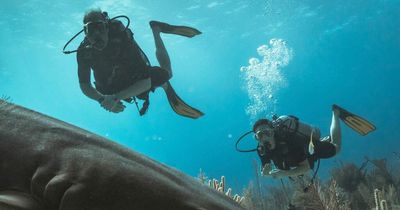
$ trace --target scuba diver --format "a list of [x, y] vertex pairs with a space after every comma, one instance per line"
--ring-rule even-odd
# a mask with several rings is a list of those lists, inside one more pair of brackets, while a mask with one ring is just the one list
[[[320, 139], [320, 133], [319, 128], [300, 122], [298, 118], [294, 116], [274, 116], [272, 120], [264, 119], [259, 120], [253, 125], [253, 130], [246, 133], [239, 138], [236, 144], [236, 149], [241, 152], [257, 151], [262, 164], [262, 175], [274, 178], [292, 177], [302, 175], [311, 169], [314, 169], [314, 163], [318, 160], [318, 165], [311, 180], [311, 183], [315, 177], [319, 167], [320, 159], [325, 159], [333, 157], [341, 151], [341, 136], [340, 119], [344, 122], [351, 128], [360, 134], [365, 135], [376, 129], [375, 126], [366, 120], [336, 105], [332, 105], [332, 119], [330, 129], [330, 135]], [[254, 133], [254, 136], [258, 143], [257, 149], [249, 150], [244, 150], [238, 149], [238, 144], [241, 139], [250, 133]]]
[[[140, 115], [145, 114], [149, 105], [149, 92], [154, 90], [158, 87], [162, 87], [166, 94], [169, 102], [173, 110], [178, 114], [187, 117], [196, 119], [202, 116], [202, 112], [186, 104], [175, 92], [169, 81], [173, 75], [169, 56], [160, 35], [161, 33], [172, 34], [183, 36], [190, 38], [202, 33], [195, 28], [184, 26], [178, 26], [156, 21], [150, 21], [150, 26], [152, 30], [155, 42], [156, 50], [156, 56], [160, 66], [151, 66], [147, 57], [134, 39], [132, 31], [128, 28], [130, 21], [128, 17], [123, 15], [115, 17], [110, 19], [107, 13], [97, 9], [86, 12], [83, 19], [84, 28], [70, 40], [69, 40], [62, 51], [66, 54], [77, 52], [78, 73], [80, 88], [87, 97], [96, 101], [106, 110], [115, 113], [123, 112], [125, 108], [123, 101], [130, 103], [135, 103], [138, 109], [139, 108], [136, 98], [144, 100], [143, 107], [139, 110]], [[65, 51], [66, 46], [75, 38], [84, 31], [85, 37], [77, 50], [71, 51]], [[125, 18], [129, 21], [126, 27], [117, 19], [121, 17]], [[94, 80], [94, 87], [91, 83], [91, 70], [93, 70]]]

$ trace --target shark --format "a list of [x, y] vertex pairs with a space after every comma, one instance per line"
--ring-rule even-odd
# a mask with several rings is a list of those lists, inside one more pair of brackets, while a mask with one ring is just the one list
[[143, 155], [106, 138], [65, 122], [26, 108], [5, 101], [0, 99], [0, 209], [5, 210], [167, 210], [241, 210], [242, 206], [227, 196], [201, 183], [197, 180], [175, 169]]

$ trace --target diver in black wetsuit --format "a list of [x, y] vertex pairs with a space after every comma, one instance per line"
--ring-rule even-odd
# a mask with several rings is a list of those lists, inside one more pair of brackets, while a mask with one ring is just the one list
[[[172, 76], [172, 72], [171, 65], [168, 53], [160, 36], [160, 32], [180, 35], [188, 37], [192, 37], [201, 33], [196, 29], [184, 26], [175, 26], [160, 22], [154, 21], [150, 22], [156, 45], [156, 54], [160, 67], [151, 66], [146, 56], [135, 41], [131, 30], [115, 19], [109, 19], [107, 13], [99, 10], [90, 10], [85, 15], [83, 20], [84, 26], [85, 38], [79, 47], [77, 51], [78, 73], [81, 91], [88, 97], [99, 102], [103, 108], [111, 112], [117, 113], [123, 111], [125, 107], [122, 102], [124, 100], [130, 102], [136, 97], [145, 100], [144, 107], [141, 111], [141, 115], [145, 112], [149, 103], [148, 97], [149, 91], [154, 91], [155, 88], [162, 86], [166, 93], [171, 106], [179, 114], [188, 117], [197, 118], [203, 115], [201, 112], [185, 104], [177, 95], [168, 81]], [[91, 70], [93, 70], [95, 88], [91, 84]]]
[[274, 178], [280, 178], [288, 176], [293, 176], [302, 175], [314, 168], [314, 164], [316, 160], [331, 158], [340, 152], [341, 146], [341, 137], [340, 118], [344, 122], [351, 128], [362, 135], [365, 135], [374, 130], [375, 126], [370, 123], [366, 120], [334, 104], [332, 110], [332, 119], [330, 129], [330, 135], [320, 139], [320, 132], [318, 128], [306, 124], [299, 121], [299, 119], [293, 116], [286, 116], [276, 117], [272, 121], [265, 119], [258, 120], [253, 127], [253, 131], [258, 142], [257, 151], [262, 164], [262, 174]]

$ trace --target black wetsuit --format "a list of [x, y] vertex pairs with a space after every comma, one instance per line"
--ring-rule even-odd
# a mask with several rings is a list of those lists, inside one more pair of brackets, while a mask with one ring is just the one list
[[[258, 145], [258, 154], [261, 160], [262, 166], [273, 161], [274, 165], [279, 169], [284, 170], [289, 170], [293, 167], [298, 167], [300, 163], [309, 158], [308, 153], [306, 149], [307, 146], [302, 142], [296, 142], [296, 139], [282, 139], [275, 137], [276, 143], [276, 147], [272, 150], [270, 150], [266, 147], [262, 145]], [[313, 162], [312, 160], [309, 161]]]
[[109, 40], [107, 46], [101, 51], [88, 47], [88, 41], [86, 38], [81, 44], [77, 53], [79, 83], [90, 83], [91, 68], [94, 72], [95, 86], [98, 91], [103, 94], [113, 94], [122, 90], [128, 87], [139, 80], [150, 77], [148, 70], [160, 67], [151, 67], [147, 58], [133, 38], [133, 34], [129, 28], [125, 30], [125, 26], [118, 20], [112, 20], [109, 25]]
[[276, 146], [272, 151], [263, 145], [259, 144], [258, 147], [258, 154], [261, 160], [262, 166], [272, 161], [277, 168], [283, 170], [289, 170], [293, 167], [298, 167], [301, 162], [308, 160], [311, 169], [313, 169], [315, 161], [319, 159], [325, 159], [333, 157], [336, 153], [336, 148], [330, 141], [330, 136], [320, 139], [319, 129], [315, 131], [313, 139], [314, 149], [314, 153], [311, 155], [309, 151], [310, 136], [306, 135], [299, 131], [298, 117], [290, 116], [282, 116], [274, 122], [274, 138], [276, 142]]
[[289, 170], [293, 167], [298, 167], [300, 163], [308, 159], [312, 169], [315, 160], [313, 156], [310, 156], [308, 150], [308, 146], [310, 139], [298, 132], [298, 119], [293, 116], [282, 116], [274, 121], [274, 137], [276, 144], [275, 148], [272, 151], [265, 146], [260, 144], [258, 146], [258, 154], [261, 160], [262, 166], [272, 161], [277, 168], [283, 170]]

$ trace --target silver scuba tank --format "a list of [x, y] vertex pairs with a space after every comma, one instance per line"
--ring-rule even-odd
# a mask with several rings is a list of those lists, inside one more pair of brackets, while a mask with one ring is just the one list
[[318, 127], [301, 122], [298, 118], [293, 116], [284, 115], [275, 119], [275, 122], [280, 128], [287, 130], [283, 132], [289, 132], [293, 134], [297, 138], [301, 138], [301, 141], [304, 141], [305, 143], [309, 143], [311, 139], [311, 137], [314, 141], [319, 140], [321, 135]]

